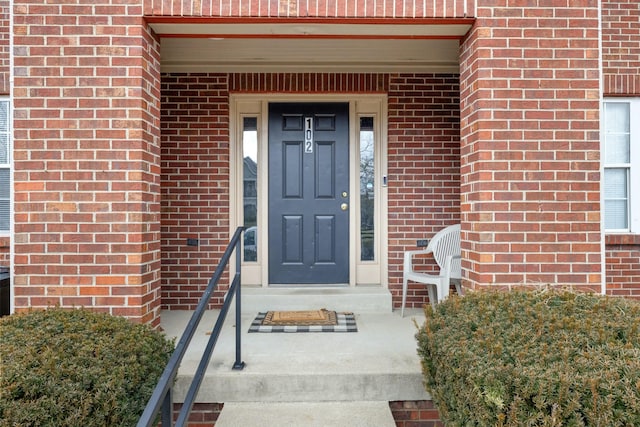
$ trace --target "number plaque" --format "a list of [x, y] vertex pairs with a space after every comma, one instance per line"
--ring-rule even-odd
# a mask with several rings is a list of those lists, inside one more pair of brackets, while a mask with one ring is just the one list
[[305, 117], [304, 123], [304, 147], [305, 153], [313, 154], [313, 117]]

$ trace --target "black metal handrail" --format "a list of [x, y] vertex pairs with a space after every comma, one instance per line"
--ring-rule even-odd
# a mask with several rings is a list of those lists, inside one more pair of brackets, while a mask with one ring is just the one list
[[[234, 251], [240, 247], [241, 237], [244, 227], [238, 227], [235, 232], [203, 294], [173, 353], [158, 382], [136, 427], [149, 427], [154, 426], [158, 414], [162, 408], [161, 422], [162, 427], [168, 427], [172, 425], [173, 417], [173, 410], [172, 387], [182, 360], [206, 309], [213, 293]], [[241, 273], [241, 253], [238, 249], [236, 253], [236, 266], [234, 276], [217, 320], [190, 386], [175, 424], [176, 427], [181, 427], [185, 425], [192, 408], [214, 348], [219, 336], [232, 300], [235, 294], [236, 308], [236, 358], [232, 368], [236, 370], [242, 370], [246, 364], [241, 361], [241, 301], [240, 293]]]

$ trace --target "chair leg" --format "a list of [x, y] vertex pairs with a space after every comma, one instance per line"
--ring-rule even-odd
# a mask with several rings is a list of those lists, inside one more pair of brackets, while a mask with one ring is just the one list
[[[427, 284], [427, 290], [430, 304], [434, 310], [437, 302], [437, 286], [432, 284]], [[436, 293], [434, 293], [434, 286], [436, 289]]]
[[449, 281], [445, 281], [447, 282], [441, 282], [437, 285], [438, 289], [438, 302], [441, 302], [448, 298], [450, 291], [449, 287], [450, 285]]
[[404, 317], [404, 310], [406, 302], [407, 286], [408, 285], [407, 283], [408, 281], [406, 277], [403, 277], [403, 281], [402, 298], [401, 313], [401, 317]]
[[454, 282], [458, 296], [463, 296], [463, 292], [460, 280], [454, 280]]

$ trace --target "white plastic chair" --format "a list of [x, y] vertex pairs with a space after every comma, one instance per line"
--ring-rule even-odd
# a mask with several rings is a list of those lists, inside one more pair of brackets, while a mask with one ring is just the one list
[[[455, 282], [457, 293], [462, 294], [461, 283], [461, 269], [460, 224], [455, 224], [447, 227], [438, 232], [430, 241], [425, 249], [404, 252], [402, 305], [401, 314], [404, 318], [404, 310], [406, 303], [407, 286], [409, 280], [426, 284], [430, 302], [434, 306], [448, 297], [450, 282]], [[440, 269], [438, 274], [431, 274], [423, 272], [413, 271], [413, 257], [420, 254], [432, 253], [435, 260]]]

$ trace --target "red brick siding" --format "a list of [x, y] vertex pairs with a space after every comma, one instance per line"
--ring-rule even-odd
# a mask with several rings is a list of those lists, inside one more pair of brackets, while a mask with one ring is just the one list
[[[194, 403], [194, 404], [188, 418], [187, 423], [187, 427], [214, 427], [217, 420], [224, 405], [223, 403]], [[180, 403], [174, 403], [173, 407], [174, 409], [174, 421], [177, 420], [182, 404]]]
[[549, 0], [536, 6], [517, 0], [478, 0], [477, 20], [461, 49], [461, 147], [463, 251], [463, 267], [467, 274], [467, 285], [556, 284], [574, 285], [599, 291], [602, 283], [600, 235], [599, 138], [598, 1]]
[[[389, 287], [394, 297], [395, 305], [399, 306], [402, 287], [402, 269], [403, 255], [406, 250], [416, 249], [416, 240], [430, 238], [438, 231], [446, 226], [460, 221], [460, 151], [459, 80], [457, 75], [426, 75], [392, 75], [389, 85], [388, 102], [388, 165]], [[420, 307], [428, 300], [425, 285], [410, 284], [407, 296], [407, 307]], [[429, 269], [433, 270], [435, 264], [429, 259]]]
[[607, 287], [607, 295], [623, 296], [635, 298], [640, 298], [640, 235], [611, 235], [606, 237], [606, 259]]
[[[173, 309], [194, 309], [208, 283], [229, 241], [229, 121], [228, 74], [165, 74], [162, 78], [162, 175], [162, 213], [161, 217], [162, 267], [162, 306]], [[228, 282], [225, 276], [225, 281], [214, 296], [212, 303], [217, 306], [221, 304]], [[186, 238], [199, 239], [200, 246], [186, 246]]]
[[[454, 75], [302, 74], [168, 74], [162, 77], [162, 274], [163, 306], [172, 309], [194, 308], [228, 241], [229, 191], [228, 92], [303, 92], [307, 93], [356, 92], [366, 93], [389, 91], [389, 159], [390, 287], [398, 302], [401, 289], [402, 252], [415, 246], [415, 239], [429, 237], [445, 225], [459, 221], [459, 147], [458, 78]], [[427, 300], [423, 285], [410, 289], [409, 306], [420, 306]], [[200, 239], [201, 247], [186, 247], [186, 238]], [[222, 292], [214, 297], [214, 305], [221, 304]]]
[[87, 306], [152, 324], [159, 323], [159, 207], [159, 44], [147, 29], [142, 17], [142, 5], [137, 1], [104, 0], [87, 4], [53, 4], [43, 1], [14, 2], [15, 206], [15, 304], [19, 309], [53, 306]]
[[440, 421], [438, 411], [432, 401], [398, 401], [388, 402], [397, 427], [442, 427], [444, 424]]
[[473, 16], [475, 0], [430, 0], [422, 1], [390, 0], [380, 0], [376, 2], [364, 0], [357, 1], [349, 0], [233, 0], [203, 0], [195, 2], [186, 2], [182, 0], [146, 0], [144, 11], [145, 15], [164, 16], [240, 17], [292, 18], [296, 17], [309, 18], [460, 18]]
[[624, 95], [640, 96], [640, 3], [636, 0], [602, 0], [602, 49], [604, 92], [605, 96]]
[[10, 266], [10, 238], [8, 237], [0, 237], [0, 266]]

